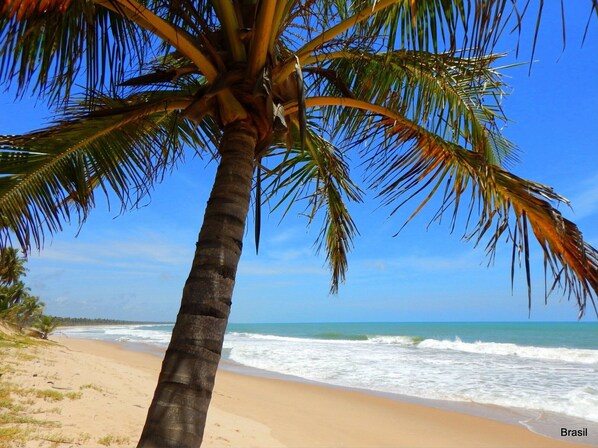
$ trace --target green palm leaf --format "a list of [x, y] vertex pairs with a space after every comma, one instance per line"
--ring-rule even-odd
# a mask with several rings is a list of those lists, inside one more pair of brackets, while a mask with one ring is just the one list
[[[354, 98], [314, 97], [306, 99], [307, 107], [349, 107], [362, 111], [363, 123], [369, 123], [352, 136], [353, 142], [369, 142], [361, 149], [370, 187], [378, 192], [385, 205], [392, 207], [393, 214], [411, 200], [419, 196], [424, 196], [407, 221], [412, 219], [440, 193], [441, 204], [432, 220], [441, 219], [452, 207], [451, 230], [455, 228], [458, 213], [463, 202], [468, 202], [468, 218], [466, 224], [466, 239], [473, 239], [478, 243], [488, 234], [487, 252], [492, 258], [501, 236], [506, 234], [513, 245], [513, 251], [523, 255], [528, 283], [528, 297], [531, 302], [528, 225], [545, 253], [545, 268], [549, 268], [556, 281], [548, 293], [558, 285], [570, 296], [575, 296], [582, 316], [589, 299], [596, 310], [595, 293], [598, 289], [598, 251], [584, 241], [581, 233], [575, 225], [563, 218], [551, 203], [568, 203], [565, 199], [555, 193], [548, 187], [522, 179], [489, 162], [485, 155], [449, 141], [393, 110]], [[292, 184], [295, 192], [310, 178], [304, 171]], [[288, 105], [287, 112], [293, 113], [297, 106]], [[477, 213], [477, 222], [471, 223], [471, 218]]]
[[123, 75], [127, 66], [134, 62], [143, 60], [149, 38], [144, 31], [114, 12], [108, 10], [86, 0], [72, 0], [68, 6], [52, 12], [34, 13], [24, 16], [12, 14], [10, 8], [0, 11], [0, 82], [8, 83], [14, 80], [21, 94], [30, 86], [41, 95], [48, 96], [51, 102], [55, 102], [68, 96], [73, 84], [84, 67], [87, 85], [97, 89], [106, 83], [116, 83]]
[[266, 171], [266, 178], [269, 182], [265, 189], [269, 201], [276, 201], [273, 210], [285, 206], [283, 217], [295, 203], [306, 202], [305, 213], [311, 223], [319, 216], [319, 212], [324, 211], [321, 230], [316, 244], [319, 250], [325, 249], [327, 261], [332, 272], [331, 293], [336, 293], [340, 283], [344, 282], [345, 274], [348, 267], [347, 256], [351, 248], [353, 237], [358, 233], [354, 222], [347, 208], [346, 201], [361, 202], [362, 192], [350, 178], [348, 164], [342, 151], [323, 138], [313, 124], [306, 130], [305, 151], [302, 144], [301, 132], [298, 126], [294, 126], [295, 146], [280, 152], [274, 152], [268, 157], [278, 161], [275, 167]]
[[[324, 30], [318, 34], [308, 33], [307, 41], [295, 52], [304, 66], [305, 59], [319, 55], [323, 60], [325, 54], [337, 50], [347, 50], [349, 42], [368, 53], [376, 53], [385, 49], [389, 53], [398, 48], [423, 52], [462, 51], [468, 57], [479, 57], [491, 52], [503, 32], [512, 28], [520, 28], [526, 15], [533, 14], [533, 8], [521, 7], [517, 3], [505, 0], [486, 2], [470, 0], [451, 1], [447, 0], [364, 0], [355, 2], [317, 1], [310, 3], [310, 14], [305, 14], [309, 18], [304, 25], [308, 30]], [[285, 79], [292, 71], [294, 62], [290, 56], [276, 72], [277, 82]]]
[[[506, 86], [503, 82], [498, 68], [492, 66], [501, 55], [465, 58], [458, 54], [442, 53], [438, 54], [419, 51], [395, 51], [389, 54], [364, 54], [353, 50], [334, 53], [329, 69], [333, 71], [355, 98], [385, 107], [410, 117], [424, 127], [445, 139], [484, 154], [490, 163], [501, 164], [515, 159], [514, 146], [501, 135], [500, 128], [505, 119], [500, 102], [505, 93]], [[345, 109], [338, 119], [345, 124], [344, 133], [354, 134], [363, 123], [358, 110]], [[337, 95], [342, 93], [335, 84], [329, 83], [323, 90], [324, 94]]]
[[441, 219], [445, 212], [452, 208], [451, 225], [454, 229], [463, 197], [468, 201], [468, 214], [470, 218], [477, 212], [479, 216], [477, 222], [471, 223], [469, 218], [465, 226], [473, 225], [466, 237], [479, 243], [488, 233], [487, 253], [492, 257], [502, 236], [507, 235], [513, 246], [513, 252], [518, 251], [523, 255], [528, 285], [529, 307], [531, 303], [528, 224], [545, 254], [545, 268], [549, 267], [556, 283], [552, 286], [560, 285], [569, 297], [574, 296], [577, 300], [581, 317], [589, 299], [596, 310], [594, 295], [598, 288], [598, 251], [584, 241], [580, 231], [573, 223], [565, 219], [551, 203], [567, 203], [566, 199], [562, 198], [549, 187], [522, 179], [489, 162], [483, 155], [449, 142], [406, 119], [386, 127], [386, 132], [394, 137], [371, 156], [369, 166], [375, 166], [371, 179], [388, 205], [394, 205], [393, 213], [418, 194], [423, 192], [424, 198], [411, 215], [410, 220], [438, 193], [442, 194], [442, 204], [433, 219]]
[[143, 95], [132, 96], [122, 100], [96, 98], [96, 111], [82, 116], [77, 114], [47, 129], [20, 136], [0, 136], [0, 223], [4, 238], [13, 233], [23, 247], [41, 246], [45, 229], [52, 233], [61, 229], [63, 223], [69, 221], [73, 210], [77, 212], [80, 221], [84, 220], [95, 201], [94, 189], [99, 188], [105, 193], [113, 192], [124, 208], [134, 206], [145, 195], [168, 168], [173, 167], [182, 156], [184, 143], [199, 145], [194, 128], [177, 112], [190, 104], [190, 98], [185, 95], [166, 95], [163, 91], [152, 95], [147, 92]]

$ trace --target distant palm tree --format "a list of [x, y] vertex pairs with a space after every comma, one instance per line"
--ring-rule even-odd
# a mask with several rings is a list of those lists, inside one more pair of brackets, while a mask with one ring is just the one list
[[25, 264], [26, 259], [19, 255], [18, 249], [11, 247], [2, 247], [0, 250], [0, 284], [8, 285], [12, 285], [16, 283], [24, 276], [26, 271]]
[[27, 270], [25, 267], [25, 258], [19, 255], [18, 249], [11, 247], [2, 247], [0, 250], [0, 317], [5, 319], [15, 315], [15, 309], [12, 308], [19, 303], [28, 294], [28, 290], [21, 279]]
[[42, 339], [48, 339], [49, 334], [51, 334], [60, 324], [56, 317], [44, 315], [40, 315], [34, 325], [34, 327], [40, 330]]
[[18, 282], [10, 285], [0, 285], [0, 318], [6, 318], [9, 313], [9, 311], [12, 307], [20, 302], [26, 290], [25, 286], [22, 282]]
[[[29, 87], [48, 98], [62, 113], [49, 128], [23, 135], [0, 138], [0, 221], [6, 240], [15, 239], [25, 248], [42, 245], [45, 232], [58, 232], [74, 213], [84, 222], [98, 191], [117, 197], [124, 209], [131, 208], [185, 157], [185, 148], [218, 160], [218, 168], [173, 333], [139, 447], [196, 447], [200, 444], [222, 346], [252, 192], [256, 211], [256, 243], [259, 239], [260, 206], [266, 198], [284, 211], [297, 200], [304, 200], [311, 220], [323, 213], [319, 246], [325, 249], [332, 273], [331, 291], [336, 291], [347, 270], [347, 254], [357, 231], [346, 204], [361, 201], [363, 188], [372, 188], [392, 211], [421, 193], [414, 215], [436, 194], [442, 201], [436, 217], [449, 213], [454, 227], [456, 213], [464, 206], [469, 216], [469, 238], [478, 241], [486, 237], [490, 255], [502, 237], [524, 256], [529, 286], [529, 234], [531, 230], [545, 253], [546, 265], [565, 292], [576, 299], [581, 314], [598, 289], [598, 252], [584, 241], [576, 226], [561, 216], [551, 203], [566, 202], [548, 187], [518, 178], [501, 167], [513, 159], [513, 146], [501, 135], [503, 83], [493, 49], [504, 28], [521, 28], [528, 1], [369, 0], [345, 1], [323, 0], [230, 0], [85, 0], [57, 1], [5, 0], [0, 17], [0, 81], [15, 81], [20, 95]], [[360, 185], [349, 176], [349, 157], [360, 160], [368, 176]], [[84, 91], [71, 96], [74, 84], [85, 84]]]
[[13, 306], [12, 320], [16, 323], [21, 332], [25, 326], [31, 325], [36, 318], [43, 313], [45, 307], [44, 303], [40, 301], [38, 297], [25, 293], [19, 302], [19, 303]]

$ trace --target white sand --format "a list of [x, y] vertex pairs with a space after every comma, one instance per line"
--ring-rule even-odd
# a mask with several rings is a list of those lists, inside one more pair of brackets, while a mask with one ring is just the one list
[[[542, 437], [520, 427], [478, 417], [367, 395], [362, 393], [307, 384], [255, 377], [219, 371], [205, 434], [204, 447], [266, 448], [271, 447], [307, 448], [314, 447], [357, 447], [494, 448], [573, 448], [581, 445]], [[31, 395], [14, 398], [23, 402], [30, 417], [53, 424], [24, 425], [30, 432], [27, 442], [7, 446], [34, 448], [57, 447], [91, 447], [111, 446], [134, 447], [141, 431], [162, 360], [152, 354], [127, 351], [120, 345], [87, 340], [56, 338], [57, 344], [23, 349], [9, 349], [11, 357], [1, 356], [0, 361], [10, 366], [0, 379], [0, 383], [12, 383], [29, 390], [54, 390], [72, 397], [56, 401]]]

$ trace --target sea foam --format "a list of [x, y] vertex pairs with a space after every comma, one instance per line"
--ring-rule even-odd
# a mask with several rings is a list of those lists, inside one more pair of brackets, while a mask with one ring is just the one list
[[524, 346], [507, 343], [464, 342], [459, 339], [451, 340], [423, 339], [413, 336], [390, 336], [372, 335], [366, 340], [329, 340], [246, 333], [229, 333], [224, 341], [231, 360], [248, 366], [340, 386], [360, 388], [432, 399], [472, 402], [555, 412], [598, 422], [598, 396], [594, 387], [598, 366], [598, 352], [594, 350]]
[[598, 352], [597, 350], [525, 346], [508, 343], [480, 342], [470, 343], [463, 342], [458, 338], [452, 341], [428, 339], [424, 340], [419, 343], [420, 348], [425, 348], [443, 350], [452, 350], [472, 353], [522, 357], [523, 358], [552, 360], [556, 361], [581, 363], [588, 364], [598, 364]]
[[[265, 332], [233, 331], [226, 334], [223, 355], [242, 365], [335, 385], [425, 398], [466, 402], [473, 402], [557, 413], [592, 421], [598, 422], [598, 350], [587, 348], [553, 347], [520, 344], [507, 341], [493, 342], [474, 340], [464, 341], [458, 337], [422, 337], [417, 334], [384, 334], [368, 333], [363, 325], [349, 332], [319, 327], [301, 335], [278, 335]], [[165, 348], [170, 340], [172, 325], [129, 325], [64, 329], [65, 334], [78, 337], [148, 344]], [[437, 326], [433, 329], [446, 331], [446, 326]]]

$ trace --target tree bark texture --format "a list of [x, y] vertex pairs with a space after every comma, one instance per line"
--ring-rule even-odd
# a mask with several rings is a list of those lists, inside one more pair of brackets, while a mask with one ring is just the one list
[[219, 152], [221, 157], [212, 191], [206, 207], [203, 224], [199, 235], [191, 270], [183, 291], [181, 307], [174, 327], [171, 341], [165, 355], [156, 390], [138, 446], [145, 448], [196, 448], [201, 445], [207, 415], [229, 315], [238, 262], [241, 255], [246, 218], [248, 214], [254, 167], [254, 152], [256, 144], [256, 131], [249, 123], [237, 122], [225, 128]]

